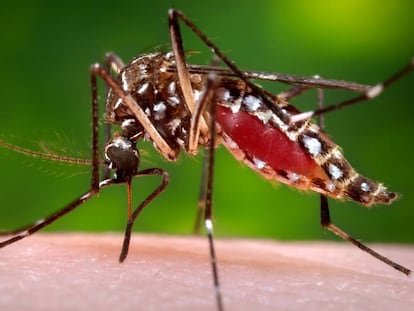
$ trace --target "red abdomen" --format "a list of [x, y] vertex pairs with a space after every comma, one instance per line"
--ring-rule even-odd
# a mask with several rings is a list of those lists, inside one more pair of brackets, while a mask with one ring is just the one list
[[217, 104], [216, 118], [223, 131], [235, 142], [241, 150], [249, 156], [265, 163], [271, 167], [276, 171], [280, 170], [293, 172], [311, 178], [315, 177], [326, 178], [325, 174], [322, 170], [308, 154], [303, 149], [297, 141], [292, 141], [278, 128], [269, 124], [265, 124], [255, 116], [241, 110], [233, 113], [229, 108]]

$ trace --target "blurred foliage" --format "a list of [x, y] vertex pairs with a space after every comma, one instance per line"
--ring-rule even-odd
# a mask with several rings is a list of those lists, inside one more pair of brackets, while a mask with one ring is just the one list
[[[89, 157], [90, 113], [89, 65], [102, 59], [105, 52], [114, 51], [125, 61], [156, 46], [169, 44], [167, 14], [167, 8], [176, 7], [183, 11], [240, 67], [246, 69], [309, 75], [317, 74], [326, 77], [373, 84], [385, 78], [410, 61], [414, 54], [413, 19], [413, 2], [400, 0], [379, 3], [373, 0], [323, 1], [172, 1], [123, 1], [116, 4], [111, 0], [62, 2], [30, 1], [4, 3], [0, 12], [0, 48], [1, 90], [0, 138], [22, 146], [82, 157]], [[327, 131], [344, 150], [349, 161], [364, 175], [382, 181], [401, 194], [401, 199], [391, 206], [377, 206], [370, 210], [351, 202], [331, 202], [333, 220], [344, 230], [365, 241], [414, 242], [413, 144], [414, 124], [414, 73], [390, 88], [381, 98], [326, 115]], [[282, 185], [274, 186], [236, 161], [222, 148], [218, 148], [214, 195], [214, 212], [216, 235], [224, 236], [268, 237], [282, 239], [306, 239], [333, 238], [320, 229], [318, 195], [300, 192]], [[0, 229], [12, 229], [43, 217], [62, 207], [88, 189], [90, 168], [54, 163], [30, 158], [0, 149], [1, 188]], [[201, 157], [191, 158], [183, 154], [177, 163], [167, 163], [155, 152], [150, 144], [142, 144], [143, 167], [162, 167], [170, 173], [171, 181], [167, 190], [143, 212], [134, 229], [140, 231], [190, 234], [195, 216], [201, 168]], [[103, 190], [99, 196], [45, 230], [122, 231], [126, 220], [126, 190], [123, 185]], [[213, 56], [189, 30], [182, 26], [185, 48], [202, 52], [190, 56], [190, 62], [207, 65]], [[134, 183], [134, 199], [137, 203], [160, 181], [156, 178], [139, 178]], [[315, 107], [316, 93], [310, 93], [292, 102], [303, 110]], [[326, 104], [336, 103], [353, 95], [329, 90], [326, 94]], [[287, 86], [265, 83], [268, 89], [276, 93]]]

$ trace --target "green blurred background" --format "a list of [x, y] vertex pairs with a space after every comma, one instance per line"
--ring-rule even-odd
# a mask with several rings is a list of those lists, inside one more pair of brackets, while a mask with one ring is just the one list
[[[121, 1], [60, 1], [3, 2], [0, 13], [0, 80], [0, 138], [18, 145], [73, 156], [90, 157], [90, 113], [89, 65], [102, 59], [105, 52], [114, 51], [125, 61], [156, 46], [169, 44], [167, 10], [171, 7], [181, 8], [240, 68], [306, 75], [319, 74], [324, 77], [342, 79], [372, 84], [386, 77], [409, 62], [414, 53], [413, 1], [343, 1]], [[386, 183], [394, 191], [401, 193], [401, 198], [391, 206], [377, 206], [370, 210], [351, 202], [331, 202], [333, 220], [346, 231], [365, 241], [414, 242], [413, 140], [414, 128], [414, 73], [388, 90], [381, 98], [326, 115], [327, 131], [343, 149], [348, 159], [361, 174]], [[301, 192], [282, 185], [272, 185], [233, 159], [224, 148], [218, 148], [214, 194], [215, 231], [218, 236], [253, 237], [300, 240], [334, 238], [320, 229], [318, 195]], [[85, 192], [89, 185], [89, 168], [38, 160], [0, 149], [0, 229], [11, 229], [46, 216]], [[182, 155], [177, 163], [167, 163], [148, 145], [143, 147], [143, 167], [162, 167], [170, 173], [171, 183], [167, 190], [143, 212], [135, 227], [137, 231], [176, 234], [190, 234], [195, 216], [202, 159]], [[123, 231], [126, 219], [126, 190], [122, 185], [103, 190], [99, 196], [45, 230], [86, 231]], [[184, 42], [186, 50], [198, 50], [203, 53], [191, 56], [190, 63], [207, 64], [211, 59], [211, 54], [194, 35], [184, 28]], [[134, 198], [137, 203], [156, 185], [159, 179], [147, 177], [134, 182]], [[316, 102], [315, 91], [292, 102], [303, 110], [312, 109]], [[335, 103], [353, 94], [332, 91], [326, 94], [326, 104]], [[273, 93], [282, 90], [285, 85], [265, 84]]]

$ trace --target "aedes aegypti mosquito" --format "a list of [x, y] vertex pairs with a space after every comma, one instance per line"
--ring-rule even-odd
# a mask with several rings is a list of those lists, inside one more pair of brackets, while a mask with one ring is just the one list
[[[404, 274], [410, 275], [410, 270], [376, 252], [350, 236], [331, 222], [327, 198], [353, 200], [365, 206], [390, 203], [398, 197], [382, 184], [362, 176], [355, 171], [343, 156], [340, 149], [323, 130], [321, 122], [317, 125], [311, 121], [312, 117], [376, 97], [388, 86], [413, 69], [414, 61], [382, 83], [372, 86], [344, 81], [289, 75], [240, 71], [182, 12], [172, 9], [168, 13], [172, 51], [165, 53], [160, 52], [140, 55], [125, 65], [115, 54], [110, 53], [105, 56], [105, 64], [93, 64], [90, 69], [92, 100], [92, 160], [85, 160], [92, 165], [91, 187], [88, 191], [57, 212], [33, 224], [14, 231], [10, 238], [0, 243], [0, 247], [7, 246], [36, 232], [68, 213], [96, 195], [101, 189], [110, 185], [126, 183], [128, 190], [128, 219], [119, 261], [124, 261], [127, 255], [133, 225], [140, 212], [166, 188], [169, 180], [167, 172], [160, 168], [139, 170], [140, 154], [136, 147], [137, 141], [143, 139], [152, 141], [155, 149], [169, 161], [176, 161], [181, 150], [196, 156], [201, 146], [207, 149], [201, 186], [200, 201], [196, 226], [199, 226], [203, 214], [209, 245], [218, 310], [223, 309], [213, 237], [212, 210], [211, 200], [213, 184], [214, 150], [218, 144], [223, 144], [235, 157], [266, 178], [278, 181], [302, 190], [312, 190], [321, 194], [321, 225], [332, 232]], [[362, 94], [338, 104], [313, 111], [301, 113], [287, 101], [311, 88], [334, 88], [358, 92]], [[229, 67], [190, 65], [186, 63], [179, 23], [181, 19], [214, 53], [216, 58]], [[109, 88], [106, 101], [106, 122], [120, 126], [121, 132], [108, 136], [105, 147], [105, 160], [99, 159], [97, 78], [101, 78]], [[149, 196], [133, 210], [131, 204], [131, 183], [136, 176], [159, 175], [162, 180]], [[290, 84], [291, 88], [277, 96], [263, 89], [251, 81], [252, 79], [267, 80]], [[59, 161], [75, 162], [80, 160], [35, 152], [0, 141], [0, 145], [18, 152]], [[100, 177], [99, 169], [102, 164], [106, 168], [105, 173]]]

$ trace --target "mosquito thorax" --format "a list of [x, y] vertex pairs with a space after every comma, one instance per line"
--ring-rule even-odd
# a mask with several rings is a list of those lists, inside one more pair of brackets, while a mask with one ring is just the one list
[[112, 141], [107, 144], [105, 148], [105, 157], [109, 162], [109, 169], [116, 169], [116, 178], [123, 181], [127, 179], [136, 174], [139, 163], [139, 154], [136, 148], [136, 144], [123, 136], [119, 136], [112, 139]]
[[[176, 72], [167, 71], [171, 66], [175, 66], [175, 59], [172, 52], [166, 53], [154, 53], [142, 55], [132, 60], [121, 69], [117, 76], [118, 83], [122, 86], [122, 89], [131, 95], [149, 119], [152, 124], [163, 138], [174, 151], [175, 155], [172, 159], [173, 160], [178, 156], [180, 148], [183, 148], [188, 138], [188, 130], [190, 123], [191, 114], [184, 100]], [[136, 132], [131, 131], [131, 126], [129, 127], [127, 136], [142, 135], [143, 138], [151, 140], [142, 126], [136, 118], [134, 114], [116, 93], [111, 88], [108, 93], [106, 107], [107, 115], [106, 117], [108, 122], [114, 123], [122, 126], [128, 120], [130, 125], [132, 119], [136, 121], [135, 127]], [[194, 94], [197, 98], [201, 92], [202, 82], [194, 78], [193, 81]]]

